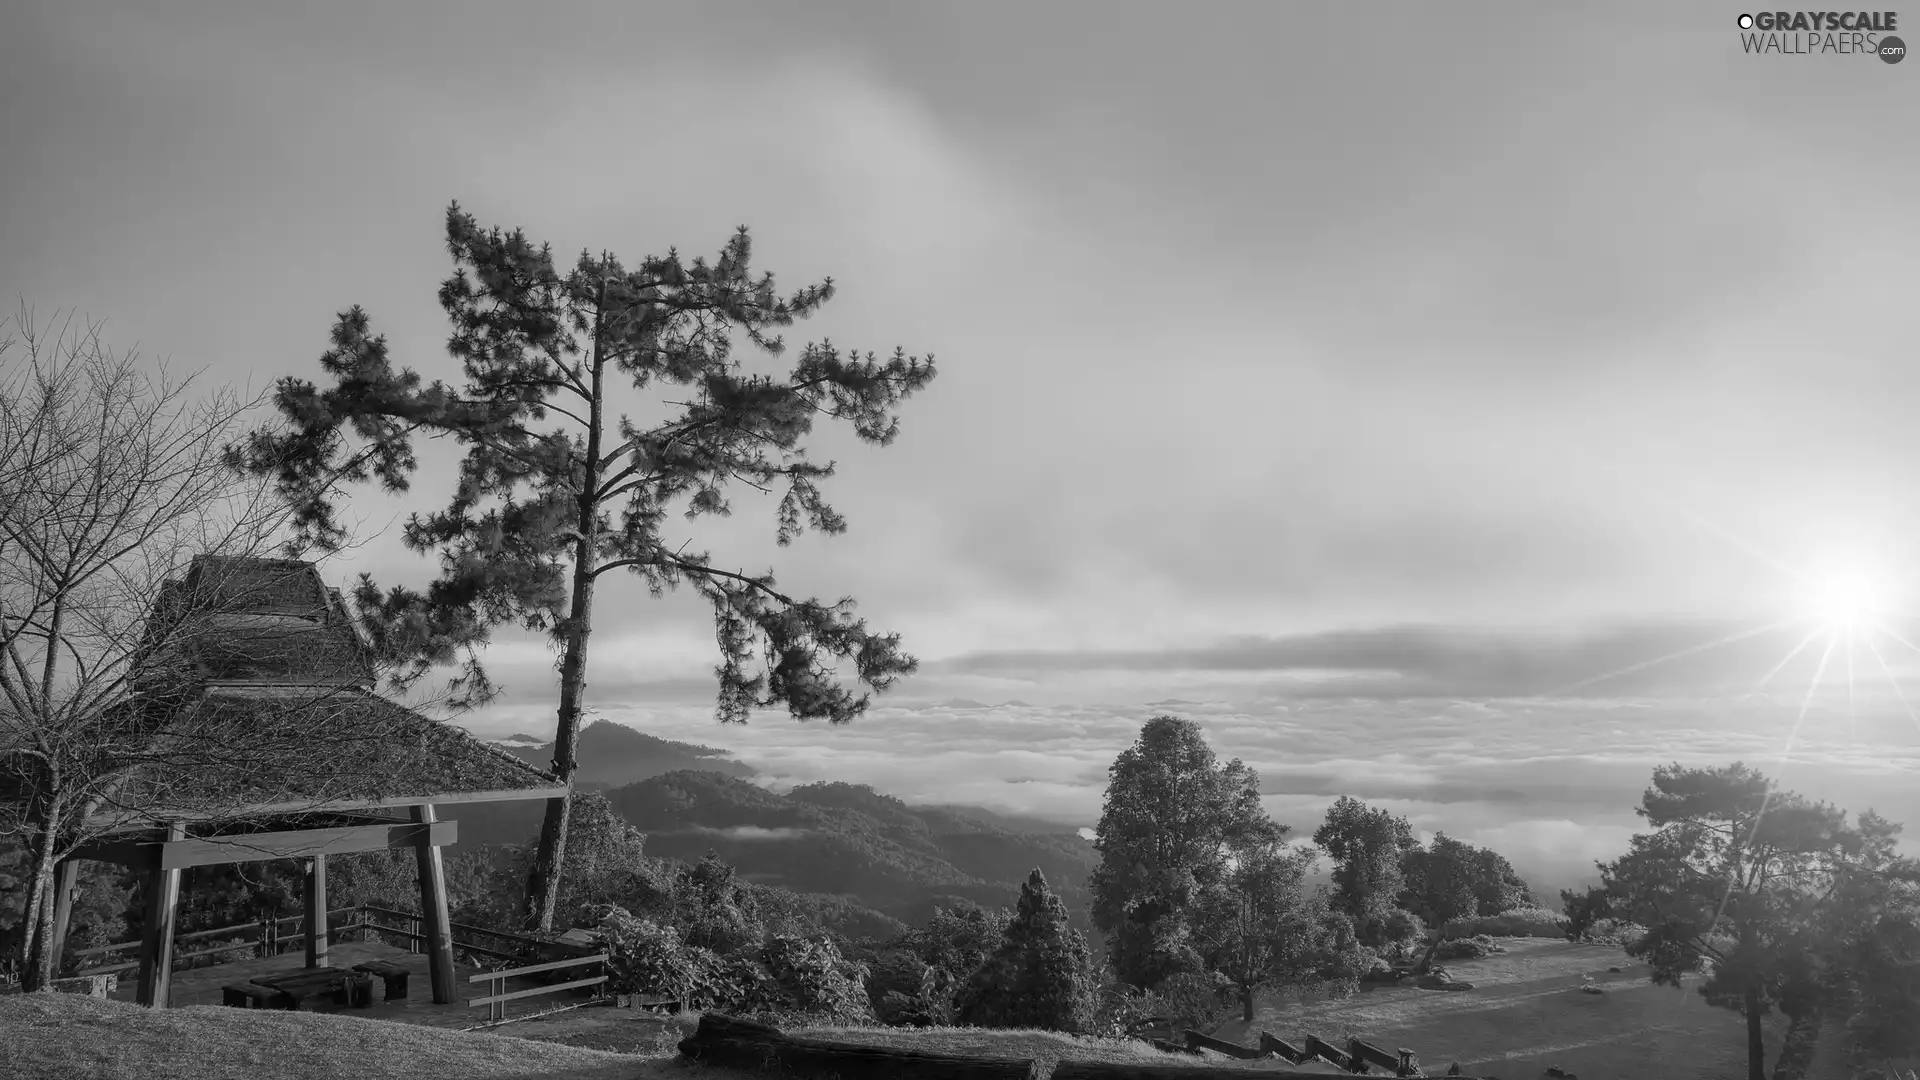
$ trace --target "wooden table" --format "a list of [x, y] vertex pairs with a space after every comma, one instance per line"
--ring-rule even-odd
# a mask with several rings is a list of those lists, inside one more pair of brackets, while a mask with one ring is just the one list
[[280, 991], [291, 998], [296, 1009], [317, 995], [330, 994], [341, 1004], [349, 1004], [348, 980], [357, 974], [347, 970], [320, 968], [301, 971], [285, 975], [252, 978], [254, 983]]

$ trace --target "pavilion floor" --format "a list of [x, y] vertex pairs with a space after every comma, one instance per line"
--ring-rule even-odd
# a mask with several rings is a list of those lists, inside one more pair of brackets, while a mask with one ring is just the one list
[[[328, 949], [328, 967], [348, 970], [358, 963], [383, 959], [409, 968], [408, 995], [404, 1000], [384, 1001], [382, 984], [375, 982], [373, 1004], [366, 1008], [353, 1008], [322, 1000], [302, 1008], [374, 1019], [445, 1028], [466, 1028], [487, 1022], [489, 1010], [486, 1006], [468, 1006], [467, 1000], [492, 994], [491, 982], [469, 982], [480, 969], [455, 963], [456, 1003], [441, 1005], [433, 1003], [427, 955], [376, 942], [334, 942]], [[304, 970], [304, 953], [296, 950], [274, 957], [243, 960], [184, 970], [176, 969], [171, 976], [170, 1006], [221, 1005], [223, 985]], [[506, 1002], [508, 1018], [527, 1016], [585, 1000], [584, 992], [576, 990]], [[135, 1001], [136, 983], [130, 972], [122, 974], [113, 998]], [[531, 978], [507, 980], [509, 992], [540, 985]]]

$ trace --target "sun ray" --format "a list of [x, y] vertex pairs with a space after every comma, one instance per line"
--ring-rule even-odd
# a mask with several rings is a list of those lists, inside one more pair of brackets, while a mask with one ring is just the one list
[[1901, 689], [1897, 677], [1895, 677], [1880, 650], [1869, 641], [1868, 646], [1885, 674], [1892, 689], [1915, 727], [1916, 731], [1920, 731], [1920, 715]]
[[1603, 674], [1589, 677], [1554, 690], [1549, 694], [1562, 694], [1603, 681], [1625, 675], [1722, 646], [1731, 644], [1790, 626], [1797, 620], [1787, 619], [1730, 635], [1652, 659], [1635, 663]]
[[1820, 630], [1816, 629], [1811, 632], [1772, 669], [1762, 677], [1756, 687], [1756, 692], [1765, 688], [1768, 683], [1819, 636]]

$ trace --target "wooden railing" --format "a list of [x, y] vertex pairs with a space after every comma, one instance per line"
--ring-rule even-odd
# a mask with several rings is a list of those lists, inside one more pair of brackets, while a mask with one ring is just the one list
[[[229, 955], [244, 949], [256, 957], [272, 956], [304, 943], [303, 915], [293, 915], [176, 934], [173, 959], [176, 968], [192, 966], [194, 960]], [[410, 952], [420, 952], [427, 939], [421, 914], [369, 904], [328, 911], [328, 937], [341, 941], [349, 934], [372, 934], [402, 939]], [[522, 962], [543, 960], [556, 953], [556, 943], [524, 935], [454, 922], [450, 923], [457, 952], [492, 961]], [[142, 942], [137, 939], [70, 951], [76, 974], [97, 975], [133, 970], [139, 966], [138, 959], [119, 959], [126, 954], [137, 952]], [[230, 943], [192, 951], [191, 944], [224, 938]]]
[[[298, 928], [304, 917], [295, 915], [176, 934], [173, 961], [176, 967], [189, 966], [192, 960], [229, 954], [250, 947], [256, 957], [276, 955], [289, 945], [304, 942], [306, 934]], [[76, 974], [91, 975], [115, 973], [138, 968], [138, 961], [104, 962], [123, 952], [139, 950], [141, 942], [137, 939], [72, 951], [68, 954], [76, 959]], [[341, 935], [370, 928], [363, 917], [350, 922], [337, 922], [340, 917], [361, 915], [361, 908], [340, 908], [328, 913], [329, 935]], [[182, 951], [183, 944], [221, 937], [238, 938], [238, 942], [195, 951]], [[281, 927], [288, 924], [294, 926], [291, 933], [282, 933]]]
[[[467, 1003], [469, 1007], [486, 1005], [489, 1009], [488, 1018], [491, 1023], [505, 1020], [505, 1008], [508, 1001], [546, 995], [574, 989], [602, 986], [609, 980], [603, 965], [610, 959], [606, 952], [592, 955], [476, 974], [469, 978], [470, 983], [489, 982], [490, 995], [470, 999]], [[505, 988], [507, 979], [563, 970], [595, 964], [602, 965], [600, 975], [509, 992]]]

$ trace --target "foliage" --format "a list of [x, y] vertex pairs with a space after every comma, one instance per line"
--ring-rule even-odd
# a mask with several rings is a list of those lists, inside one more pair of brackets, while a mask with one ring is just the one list
[[598, 928], [606, 935], [611, 992], [667, 995], [694, 1010], [728, 1006], [740, 998], [742, 989], [728, 978], [724, 961], [710, 950], [687, 944], [679, 931], [636, 916], [614, 905], [601, 918]]
[[1202, 895], [1192, 920], [1205, 967], [1226, 976], [1240, 995], [1244, 1020], [1252, 1021], [1255, 993], [1271, 987], [1317, 981], [1321, 947], [1329, 939], [1334, 915], [1323, 896], [1308, 893], [1304, 882], [1314, 863], [1311, 851], [1288, 849], [1277, 844], [1237, 851], [1225, 879]]
[[[1638, 811], [1655, 831], [1634, 836], [1627, 854], [1601, 868], [1614, 912], [1648, 928], [1627, 952], [1650, 963], [1654, 982], [1677, 986], [1688, 973], [1705, 972], [1699, 991], [1710, 1004], [1743, 1012], [1749, 1029], [1749, 1077], [1763, 1077], [1762, 1017], [1777, 1008], [1787, 1014], [1790, 1028], [1783, 1058], [1804, 1053], [1806, 1022], [1822, 1012], [1833, 950], [1823, 928], [1829, 912], [1828, 897], [1845, 881], [1852, 860], [1891, 842], [1848, 826], [1843, 811], [1782, 790], [1758, 772], [1738, 763], [1714, 770], [1667, 765], [1656, 770]], [[1867, 822], [1882, 833], [1884, 823]]]
[[1597, 885], [1588, 887], [1584, 893], [1564, 889], [1560, 892], [1567, 936], [1570, 940], [1582, 940], [1590, 928], [1602, 920], [1613, 918], [1612, 906], [1610, 897], [1605, 887]]
[[1427, 939], [1427, 927], [1419, 916], [1400, 908], [1392, 908], [1383, 913], [1369, 916], [1354, 927], [1358, 940], [1381, 955], [1397, 959], [1410, 959]]
[[1117, 975], [1130, 984], [1148, 988], [1172, 974], [1201, 966], [1189, 919], [1189, 907], [1228, 876], [1230, 852], [1279, 843], [1288, 830], [1270, 820], [1260, 805], [1257, 774], [1237, 759], [1221, 766], [1194, 722], [1165, 714], [1147, 721], [1135, 743], [1114, 761], [1094, 845], [1101, 859], [1091, 878], [1094, 924], [1109, 936], [1109, 957]]
[[1081, 934], [1070, 928], [1063, 903], [1049, 889], [1043, 874], [1035, 869], [1022, 889], [1014, 915], [1007, 925], [1002, 945], [966, 979], [955, 998], [955, 1015], [960, 1023], [979, 1027], [1044, 1029], [1075, 1033], [1086, 1032], [1092, 1023], [1092, 987], [1088, 979], [1089, 951]]
[[1324, 822], [1311, 838], [1335, 862], [1332, 907], [1349, 915], [1363, 930], [1362, 940], [1371, 945], [1399, 939], [1395, 936], [1375, 941], [1364, 931], [1389, 929], [1377, 921], [1390, 913], [1403, 886], [1402, 858], [1418, 844], [1407, 820], [1348, 796], [1341, 796], [1329, 810]]
[[1207, 971], [1186, 971], [1167, 976], [1154, 989], [1155, 1004], [1160, 1007], [1155, 1014], [1165, 1016], [1172, 1021], [1176, 1030], [1190, 1028], [1204, 1032], [1214, 1031], [1232, 1018], [1239, 1004], [1239, 994], [1231, 979], [1219, 972]]
[[1435, 958], [1441, 960], [1464, 960], [1479, 959], [1505, 951], [1505, 948], [1494, 942], [1491, 937], [1483, 934], [1469, 937], [1454, 938], [1443, 942], [1434, 952]]
[[1444, 935], [1449, 939], [1478, 936], [1564, 938], [1568, 936], [1568, 918], [1560, 913], [1533, 907], [1519, 907], [1494, 915], [1480, 915], [1458, 919], [1448, 925]]
[[831, 938], [807, 938], [778, 935], [770, 937], [753, 958], [755, 969], [748, 969], [742, 1005], [745, 1012], [778, 1023], [803, 1023], [848, 1025], [874, 1021], [874, 1015], [863, 984], [868, 974], [862, 965], [847, 961]]
[[1646, 928], [1625, 920], [1604, 918], [1597, 921], [1582, 934], [1579, 940], [1591, 944], [1630, 946], [1639, 941], [1646, 933]]
[[[630, 270], [610, 254], [582, 255], [568, 271], [518, 231], [484, 230], [455, 204], [446, 213], [446, 238], [456, 268], [439, 293], [454, 330], [447, 347], [467, 377], [459, 389], [394, 366], [363, 309], [341, 312], [320, 365], [335, 383], [325, 390], [297, 377], [281, 379], [276, 400], [286, 426], [257, 432], [230, 455], [235, 464], [275, 479], [296, 510], [297, 541], [332, 549], [345, 537], [337, 521], [340, 484], [377, 480], [390, 491], [406, 490], [416, 469], [415, 434], [453, 438], [466, 452], [444, 509], [408, 520], [405, 544], [440, 557], [441, 576], [424, 591], [379, 588], [364, 577], [358, 591], [398, 647], [414, 647], [416, 676], [465, 652], [468, 700], [483, 700], [494, 692], [475, 651], [495, 624], [514, 623], [548, 634], [561, 655], [554, 767], [562, 781], [574, 776], [596, 579], [624, 568], [656, 595], [690, 584], [713, 608], [721, 655], [717, 712], [722, 720], [744, 722], [753, 709], [784, 705], [795, 718], [844, 722], [864, 712], [870, 698], [839, 685], [836, 664], [846, 660], [876, 693], [916, 668], [894, 635], [871, 634], [848, 601], [797, 600], [778, 591], [772, 576], [723, 571], [664, 531], [672, 508], [689, 518], [730, 513], [725, 488], [736, 479], [763, 491], [784, 483], [775, 540], [784, 547], [809, 526], [832, 535], [847, 528], [819, 487], [835, 468], [809, 461], [802, 443], [820, 415], [843, 421], [868, 444], [887, 445], [898, 434], [897, 405], [934, 379], [934, 365], [898, 350], [886, 361], [810, 344], [782, 379], [747, 373], [731, 351], [737, 335], [775, 356], [784, 348], [776, 331], [812, 314], [834, 294], [830, 280], [781, 298], [770, 274], [752, 275], [749, 234], [741, 228], [713, 262], [649, 256]], [[529, 918], [550, 928], [565, 842], [568, 802], [551, 802], [528, 890]], [[616, 413], [620, 382], [663, 418], [650, 423]]]

